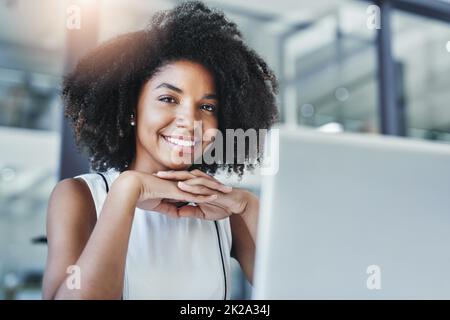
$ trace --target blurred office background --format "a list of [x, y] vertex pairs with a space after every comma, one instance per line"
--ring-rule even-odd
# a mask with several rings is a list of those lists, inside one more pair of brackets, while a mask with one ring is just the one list
[[[376, 28], [377, 18], [372, 1], [354, 0], [222, 0], [204, 2], [222, 10], [239, 25], [249, 45], [263, 56], [279, 77], [281, 88], [279, 98], [281, 121], [288, 125], [316, 127], [331, 132], [348, 131], [369, 134], [389, 134], [445, 142], [450, 142], [450, 2], [442, 0], [397, 0], [376, 2], [381, 10], [381, 29]], [[46, 246], [41, 236], [45, 236], [45, 220], [48, 197], [57, 181], [89, 170], [85, 159], [74, 155], [72, 134], [63, 120], [59, 95], [61, 79], [82, 54], [97, 44], [118, 34], [142, 28], [155, 11], [172, 7], [178, 1], [136, 0], [40, 0], [0, 0], [0, 299], [40, 299], [40, 283], [46, 259]], [[233, 271], [233, 298], [249, 298], [251, 288], [234, 260]], [[81, 8], [81, 29], [67, 29], [68, 8], [73, 3]], [[259, 193], [258, 175], [245, 177], [241, 184]]]

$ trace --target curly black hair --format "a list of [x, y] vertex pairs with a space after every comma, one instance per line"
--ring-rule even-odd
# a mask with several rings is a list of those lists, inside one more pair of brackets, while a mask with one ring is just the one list
[[[235, 24], [227, 19], [222, 11], [211, 9], [199, 1], [182, 2], [171, 10], [156, 12], [146, 29], [117, 36], [96, 48], [78, 62], [77, 67], [64, 78], [62, 92], [65, 109], [64, 115], [70, 120], [79, 152], [89, 156], [91, 168], [97, 171], [104, 171], [113, 168], [121, 172], [125, 171], [135, 156], [135, 129], [129, 125], [130, 114], [135, 110], [142, 87], [163, 65], [179, 60], [188, 60], [199, 63], [208, 69], [214, 76], [219, 101], [218, 124], [224, 138], [226, 129], [268, 129], [277, 119], [278, 114], [276, 104], [277, 82], [276, 77], [261, 57], [244, 43], [242, 35]], [[193, 165], [203, 171], [212, 174], [219, 168], [242, 175], [245, 168], [254, 168], [253, 164], [224, 163]], [[258, 163], [262, 150], [258, 150]], [[248, 159], [248, 145], [245, 158]]]

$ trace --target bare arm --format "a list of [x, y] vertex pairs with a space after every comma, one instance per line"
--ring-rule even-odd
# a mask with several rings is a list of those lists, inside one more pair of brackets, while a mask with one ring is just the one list
[[232, 257], [236, 258], [240, 264], [243, 271], [250, 283], [253, 284], [254, 262], [255, 258], [257, 229], [259, 210], [259, 199], [248, 191], [244, 191], [245, 196], [247, 199], [247, 204], [243, 213], [230, 216], [230, 222], [233, 240], [232, 251]]
[[[48, 299], [120, 299], [122, 291], [125, 261], [135, 206], [139, 195], [139, 191], [133, 177], [129, 175], [120, 175], [111, 187], [97, 222], [92, 223], [92, 213], [83, 200], [83, 192], [73, 179], [64, 180], [56, 187], [50, 198], [47, 222], [49, 253], [43, 289], [43, 298]], [[77, 265], [80, 269], [81, 289], [71, 289], [66, 285], [66, 279], [69, 275], [65, 271], [69, 265]]]
[[[173, 216], [177, 216], [177, 210], [175, 205], [162, 201], [161, 196], [181, 201], [194, 202], [205, 202], [211, 199], [207, 196], [195, 196], [179, 190], [175, 182], [162, 180], [150, 174], [134, 171], [125, 171], [113, 183], [105, 201], [99, 219], [95, 222], [95, 209], [88, 189], [74, 179], [67, 179], [60, 182], [55, 188], [50, 198], [47, 220], [47, 231], [49, 250], [46, 270], [43, 283], [43, 299], [120, 299], [123, 289], [124, 271], [128, 245], [135, 208], [138, 207], [149, 210], [153, 210]], [[67, 268], [73, 264], [79, 268], [81, 281], [80, 289], [72, 289], [67, 285], [67, 281], [71, 274], [66, 273]]]

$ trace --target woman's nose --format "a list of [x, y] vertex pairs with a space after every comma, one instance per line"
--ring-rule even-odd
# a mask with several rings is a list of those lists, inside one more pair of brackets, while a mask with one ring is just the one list
[[178, 127], [182, 127], [192, 131], [194, 127], [194, 122], [198, 120], [197, 117], [197, 111], [194, 105], [185, 105], [177, 112], [176, 119], [176, 124]]

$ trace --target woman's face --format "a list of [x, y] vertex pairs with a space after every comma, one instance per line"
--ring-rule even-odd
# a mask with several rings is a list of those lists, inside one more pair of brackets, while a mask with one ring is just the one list
[[[201, 155], [207, 145], [212, 142], [202, 138], [203, 134], [198, 135], [199, 125], [203, 126], [199, 129], [204, 133], [210, 129], [218, 129], [217, 113], [218, 103], [213, 75], [204, 67], [200, 64], [185, 60], [181, 60], [163, 66], [143, 87], [138, 103], [136, 117], [136, 157], [132, 165], [133, 169], [149, 170], [153, 171], [170, 169], [179, 170], [188, 168], [193, 162], [195, 156]], [[194, 123], [196, 132], [194, 137]]]

